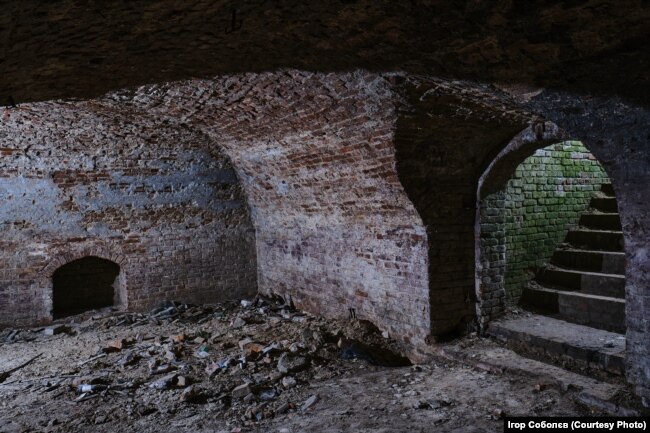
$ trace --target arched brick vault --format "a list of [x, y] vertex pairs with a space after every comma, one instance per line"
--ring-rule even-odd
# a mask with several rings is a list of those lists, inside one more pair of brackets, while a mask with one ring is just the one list
[[99, 101], [39, 103], [0, 111], [0, 195], [3, 205], [0, 211], [0, 262], [4, 271], [0, 274], [0, 321], [4, 324], [26, 324], [50, 320], [52, 273], [61, 264], [89, 255], [103, 256], [120, 264], [123, 291], [120, 302], [132, 310], [147, 308], [165, 299], [199, 302], [249, 295], [256, 292], [255, 239], [244, 196], [228, 158], [219, 149], [209, 146], [210, 140], [200, 134], [161, 122], [153, 124], [133, 118], [130, 110], [116, 110]]
[[647, 109], [633, 106], [620, 100], [578, 96], [549, 90], [543, 90], [527, 96], [512, 94], [523, 106], [547, 119], [544, 129], [538, 122], [519, 134], [508, 145], [498, 149], [500, 153], [492, 166], [485, 173], [488, 177], [479, 180], [479, 191], [485, 194], [495, 190], [507, 178], [507, 174], [529, 153], [558, 139], [575, 139], [583, 142], [607, 172], [616, 194], [622, 225], [626, 258], [626, 375], [629, 382], [636, 384], [638, 394], [650, 402], [650, 248], [650, 173], [650, 114]]
[[135, 109], [154, 117], [176, 118], [211, 137], [215, 145], [224, 149], [239, 172], [251, 206], [257, 241], [259, 287], [261, 291], [290, 295], [296, 305], [314, 312], [339, 317], [348, 314], [348, 308], [355, 308], [359, 317], [372, 318], [378, 325], [406, 341], [421, 344], [430, 330], [426, 262], [427, 243], [421, 220], [405, 194], [397, 176], [392, 142], [395, 114], [393, 93], [390, 83], [382, 76], [363, 72], [344, 74], [319, 74], [288, 71], [281, 73], [253, 74], [176, 84], [166, 89], [157, 86], [141, 88], [133, 98]]
[[[390, 83], [382, 76], [362, 72], [346, 74], [318, 74], [290, 71], [285, 73], [253, 74], [143, 87], [134, 91], [117, 92], [101, 99], [78, 104], [81, 117], [68, 109], [75, 103], [46, 103], [15, 111], [5, 110], [3, 114], [9, 117], [7, 139], [16, 135], [9, 128], [17, 126], [19, 134], [25, 134], [24, 120], [39, 122], [40, 134], [62, 134], [69, 141], [98, 140], [89, 130], [102, 123], [96, 117], [126, 121], [119, 137], [154, 158], [156, 146], [197, 140], [216, 153], [221, 149], [228, 154], [245, 188], [256, 231], [259, 290], [290, 295], [299, 307], [331, 316], [347, 315], [349, 308], [355, 308], [359, 317], [372, 318], [395, 336], [414, 343], [422, 343], [429, 330], [428, 283], [426, 269], [426, 237], [420, 218], [404, 193], [396, 173], [392, 141], [395, 118], [394, 95]], [[146, 298], [139, 303], [131, 302], [134, 294], [129, 294], [129, 307], [140, 308], [148, 304]], [[176, 135], [166, 136], [171, 127], [177, 128]], [[164, 291], [157, 296], [171, 297], [174, 293]], [[113, 144], [118, 152], [124, 145], [119, 141]], [[73, 129], [66, 137], [65, 127]]]
[[570, 139], [565, 132], [552, 122], [544, 121], [533, 123], [533, 124], [517, 134], [489, 163], [479, 178], [477, 195], [479, 199], [496, 191], [502, 188], [511, 177], [515, 168], [536, 150], [557, 142]]
[[[13, 176], [25, 170], [35, 173], [48, 162], [34, 157], [38, 151], [69, 151], [58, 147], [70, 141], [92, 144], [101, 139], [110, 142], [117, 153], [126, 143], [141, 154], [138, 160], [152, 161], [179, 145], [200, 142], [208, 162], [223, 149], [238, 172], [248, 196], [255, 228], [260, 290], [290, 294], [301, 307], [328, 315], [344, 315], [350, 306], [403, 339], [419, 344], [429, 332], [443, 336], [458, 329], [474, 317], [474, 218], [477, 181], [487, 165], [519, 132], [544, 115], [587, 144], [611, 173], [627, 227], [628, 283], [635, 302], [627, 304], [631, 325], [628, 329], [630, 377], [644, 393], [648, 388], [648, 308], [647, 303], [648, 188], [647, 111], [618, 102], [583, 98], [548, 91], [509, 95], [492, 86], [400, 74], [373, 74], [362, 72], [327, 74], [287, 71], [274, 73], [246, 74], [152, 86], [110, 94], [100, 99], [81, 103], [55, 102], [2, 110], [2, 148], [20, 164], [12, 169], [4, 167], [4, 176]], [[82, 148], [76, 149], [81, 165], [93, 163]], [[43, 145], [20, 147], [16, 135], [28, 142]], [[114, 116], [119, 126], [105, 129]]]
[[[627, 379], [637, 385], [637, 392], [650, 402], [650, 254], [650, 143], [650, 113], [646, 109], [633, 106], [621, 100], [578, 96], [549, 90], [527, 91], [523, 94], [506, 89], [507, 95], [491, 86], [409, 77], [401, 90], [403, 104], [397, 121], [395, 141], [398, 173], [406, 191], [420, 214], [428, 231], [432, 333], [440, 335], [457, 330], [475, 317], [475, 289], [474, 232], [477, 192], [480, 177], [496, 156], [510, 145], [514, 136], [525, 143], [506, 158], [518, 158], [532, 146], [547, 144], [554, 138], [567, 137], [583, 141], [607, 171], [616, 191], [624, 231], [626, 258]], [[497, 184], [503, 172], [491, 180]], [[559, 129], [543, 119], [548, 119], [563, 129]]]

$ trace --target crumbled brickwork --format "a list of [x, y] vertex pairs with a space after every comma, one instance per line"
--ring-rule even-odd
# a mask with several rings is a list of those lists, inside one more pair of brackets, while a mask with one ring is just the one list
[[[360, 72], [348, 74], [316, 74], [294, 71], [273, 74], [248, 74], [202, 83], [189, 83], [169, 91], [166, 97], [159, 98], [154, 91], [143, 89], [160, 103], [156, 108], [160, 114], [182, 117], [209, 136], [226, 151], [241, 175], [253, 212], [257, 243], [259, 286], [261, 291], [289, 295], [298, 307], [333, 317], [347, 316], [353, 307], [358, 317], [370, 319], [396, 337], [416, 343], [424, 341], [430, 326], [426, 235], [421, 221], [400, 184], [395, 167], [393, 132], [395, 120], [394, 97], [390, 84], [383, 76]], [[194, 107], [185, 101], [194, 101], [198, 86], [203, 95]]]
[[484, 261], [482, 283], [485, 292], [499, 292], [505, 288], [506, 302], [516, 305], [524, 287], [541, 267], [547, 264], [557, 245], [563, 241], [569, 228], [577, 226], [580, 215], [588, 206], [590, 199], [602, 184], [609, 181], [605, 172], [588, 150], [578, 142], [563, 142], [539, 149], [520, 164], [502, 190], [486, 196], [481, 201], [481, 214], [480, 241]]

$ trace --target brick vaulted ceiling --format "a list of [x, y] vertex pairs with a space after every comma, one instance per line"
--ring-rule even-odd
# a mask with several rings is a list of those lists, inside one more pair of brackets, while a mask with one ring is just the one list
[[600, 95], [618, 95], [646, 106], [650, 101], [650, 8], [645, 0], [568, 0], [564, 1], [506, 0], [497, 1], [381, 0], [300, 1], [296, 0], [175, 0], [114, 2], [93, 0], [0, 0], [0, 105], [61, 98], [85, 98], [97, 96], [109, 90], [144, 84], [241, 72], [292, 68], [315, 71], [339, 71], [363, 68], [375, 71], [400, 70], [446, 77], [563, 88], [582, 93]]

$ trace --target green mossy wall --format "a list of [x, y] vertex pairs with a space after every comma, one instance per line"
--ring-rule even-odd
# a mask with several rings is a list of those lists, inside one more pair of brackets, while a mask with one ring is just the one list
[[490, 282], [505, 287], [506, 303], [513, 304], [519, 300], [522, 290], [538, 269], [548, 263], [554, 250], [564, 239], [568, 230], [577, 225], [581, 213], [588, 208], [591, 197], [609, 180], [603, 168], [588, 150], [578, 141], [569, 141], [552, 145], [538, 150], [517, 167], [516, 171], [503, 190], [487, 197], [481, 204], [481, 244], [491, 271]]

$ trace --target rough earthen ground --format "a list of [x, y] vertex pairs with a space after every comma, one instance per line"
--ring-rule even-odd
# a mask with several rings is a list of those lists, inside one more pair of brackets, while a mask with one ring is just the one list
[[4, 331], [0, 345], [0, 371], [6, 372], [42, 353], [32, 363], [10, 374], [0, 385], [0, 432], [168, 432], [405, 432], [452, 431], [465, 432], [502, 431], [503, 415], [568, 415], [592, 413], [576, 396], [576, 391], [544, 383], [543, 377], [504, 373], [498, 369], [480, 368], [470, 360], [499, 347], [488, 339], [468, 338], [448, 348], [448, 352], [466, 351], [467, 363], [439, 357], [425, 364], [399, 367], [385, 366], [403, 364], [404, 360], [392, 353], [398, 348], [367, 322], [356, 320], [325, 320], [293, 311], [289, 306], [260, 298], [251, 303], [196, 307], [174, 304], [147, 314], [100, 314], [67, 322], [69, 330], [48, 337], [42, 329]]

